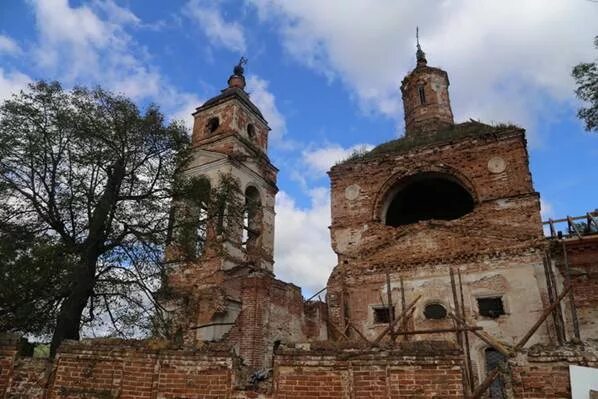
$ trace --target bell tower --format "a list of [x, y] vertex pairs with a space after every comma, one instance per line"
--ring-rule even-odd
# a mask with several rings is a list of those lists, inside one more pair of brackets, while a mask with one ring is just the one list
[[403, 79], [401, 87], [404, 109], [406, 136], [411, 137], [415, 135], [427, 135], [440, 129], [447, 128], [454, 125], [448, 90], [449, 84], [448, 73], [442, 69], [428, 66], [426, 56], [420, 45], [418, 31], [416, 31], [417, 43], [416, 59], [417, 61], [416, 68]]
[[[175, 204], [177, 216], [191, 221], [184, 224], [197, 226], [197, 232], [191, 234], [197, 245], [188, 245], [195, 253], [178, 256], [175, 243], [167, 274], [168, 297], [163, 301], [164, 307], [169, 310], [172, 327], [167, 327], [187, 344], [222, 340], [238, 323], [259, 325], [244, 319], [256, 313], [245, 309], [256, 302], [248, 299], [246, 285], [252, 281], [251, 276], [262, 276], [267, 279], [273, 279], [274, 214], [275, 196], [277, 192], [276, 179], [278, 170], [270, 161], [266, 152], [269, 130], [268, 124], [245, 90], [246, 84], [244, 73], [245, 58], [241, 58], [229, 78], [227, 87], [194, 111], [191, 158], [183, 174], [188, 179], [197, 178], [210, 188], [210, 204], [215, 210], [195, 205]], [[254, 347], [246, 343], [253, 336], [239, 336], [242, 343], [241, 354]], [[223, 194], [223, 187], [233, 187]], [[244, 318], [239, 317], [244, 312]]]
[[226, 269], [234, 267], [239, 264], [249, 264], [258, 269], [272, 272], [273, 265], [274, 217], [274, 203], [277, 190], [276, 183], [277, 168], [271, 164], [267, 155], [268, 137], [270, 129], [260, 110], [253, 103], [245, 90], [246, 84], [244, 73], [245, 58], [241, 58], [228, 80], [228, 86], [218, 95], [208, 100], [193, 113], [194, 121], [192, 137], [193, 153], [193, 160], [187, 172], [188, 176], [200, 176], [208, 179], [212, 187], [217, 187], [222, 175], [230, 175], [238, 184], [243, 198], [238, 198], [244, 208], [242, 219], [238, 221], [238, 226], [228, 226], [231, 231], [222, 244], [227, 255], [222, 266]]

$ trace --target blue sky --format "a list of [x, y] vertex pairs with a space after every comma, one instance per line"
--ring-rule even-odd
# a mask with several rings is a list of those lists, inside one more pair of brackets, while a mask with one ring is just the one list
[[598, 207], [598, 134], [587, 133], [575, 115], [577, 106], [570, 70], [578, 62], [595, 60], [598, 54], [591, 44], [598, 31], [598, 3], [586, 0], [443, 0], [406, 1], [392, 0], [251, 0], [130, 1], [2, 0], [0, 7], [0, 100], [35, 79], [60, 80], [66, 87], [97, 84], [132, 97], [141, 105], [155, 101], [169, 117], [191, 121], [190, 113], [205, 100], [219, 93], [241, 54], [250, 59], [246, 69], [249, 93], [271, 124], [270, 157], [280, 170], [277, 209], [275, 272], [281, 278], [304, 287], [308, 293], [323, 287], [335, 260], [329, 244], [329, 184], [325, 171], [356, 148], [369, 147], [402, 135], [403, 118], [399, 87], [402, 79], [415, 65], [414, 30], [420, 25], [421, 42], [430, 65], [442, 67], [449, 73], [452, 106], [457, 122], [473, 118], [488, 122], [512, 122], [527, 128], [534, 186], [541, 194], [544, 217], [579, 215]]

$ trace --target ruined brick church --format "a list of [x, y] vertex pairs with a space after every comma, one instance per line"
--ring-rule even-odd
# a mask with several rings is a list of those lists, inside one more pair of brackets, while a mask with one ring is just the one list
[[415, 66], [401, 84], [406, 135], [339, 163], [328, 172], [331, 180], [331, 245], [339, 260], [319, 298], [305, 300], [298, 286], [275, 279], [273, 258], [277, 169], [267, 156], [269, 125], [246, 91], [243, 64], [236, 66], [226, 88], [195, 110], [192, 138], [194, 157], [185, 174], [208, 179], [214, 187], [225, 174], [237, 181], [245, 208], [243, 220], [226, 235], [208, 229], [200, 255], [193, 261], [171, 262], [167, 279], [171, 294], [165, 303], [180, 334], [176, 342], [97, 340], [63, 343], [54, 362], [29, 358], [21, 353], [19, 339], [7, 337], [0, 340], [0, 394], [8, 398], [533, 398], [568, 398], [571, 394], [570, 365], [598, 368], [598, 254], [597, 213], [542, 222], [539, 195], [533, 188], [524, 129], [509, 125], [489, 125], [476, 121], [454, 123], [450, 102], [448, 73], [429, 64], [418, 43]]

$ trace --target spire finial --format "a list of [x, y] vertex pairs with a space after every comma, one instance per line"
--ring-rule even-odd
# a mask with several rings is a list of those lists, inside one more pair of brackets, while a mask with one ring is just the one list
[[244, 72], [244, 65], [246, 65], [248, 61], [246, 57], [242, 56], [239, 61], [237, 65], [234, 67], [233, 71], [234, 75], [241, 76], [243, 76]]
[[425, 54], [421, 48], [419, 41], [419, 28], [420, 27], [416, 26], [416, 35], [417, 49], [416, 54], [417, 66], [421, 66], [420, 65], [424, 66], [428, 63], [426, 59]]
[[244, 65], [246, 65], [248, 61], [246, 57], [242, 56], [239, 61], [237, 65], [235, 65], [233, 71], [233, 75], [230, 76], [228, 80], [228, 88], [237, 88], [244, 89], [246, 84], [244, 73]]

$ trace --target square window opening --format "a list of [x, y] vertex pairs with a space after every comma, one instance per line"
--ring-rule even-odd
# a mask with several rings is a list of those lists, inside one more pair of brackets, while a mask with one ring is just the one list
[[[373, 308], [374, 314], [374, 323], [376, 324], [389, 323], [390, 319], [389, 308], [385, 306], [380, 306], [382, 307], [377, 307]], [[393, 305], [391, 309], [393, 320], [395, 317], [395, 308]]]
[[505, 313], [502, 297], [488, 297], [484, 298], [477, 298], [477, 301], [480, 315], [491, 318], [497, 318], [501, 315], [504, 315]]

